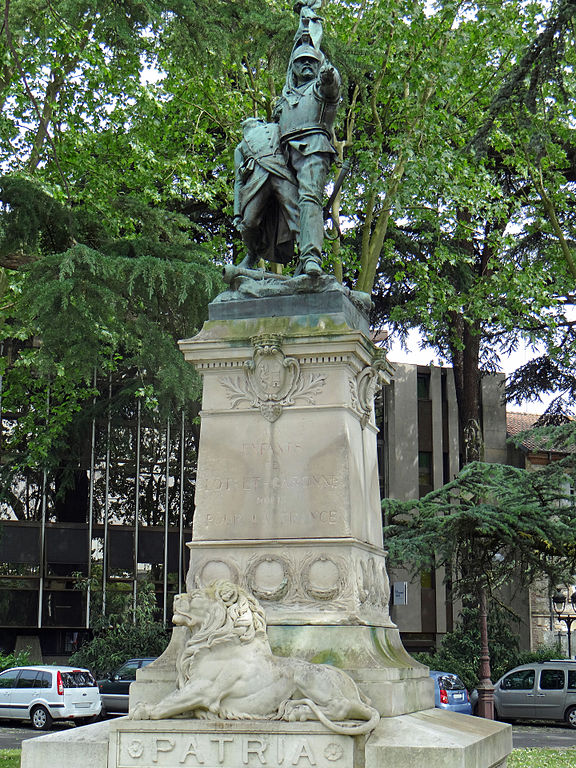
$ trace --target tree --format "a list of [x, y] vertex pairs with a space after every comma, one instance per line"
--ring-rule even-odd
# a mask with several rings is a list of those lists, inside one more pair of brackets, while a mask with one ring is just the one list
[[[123, 585], [117, 585], [115, 592], [109, 592], [105, 614], [97, 610], [93, 630], [93, 637], [70, 657], [70, 663], [90, 669], [95, 676], [100, 678], [110, 674], [130, 657], [152, 657], [161, 655], [167, 644], [169, 637], [169, 630], [155, 618], [156, 604], [152, 583], [143, 583], [139, 589], [136, 610], [132, 605], [132, 592], [122, 588]], [[93, 579], [91, 594], [97, 598], [99, 584], [96, 574]], [[79, 586], [85, 590], [88, 584], [82, 581]]]
[[565, 232], [570, 226], [573, 171], [573, 134], [567, 114], [572, 108], [564, 93], [566, 79], [571, 77], [571, 52], [564, 48], [574, 11], [570, 3], [553, 4], [545, 20], [537, 9], [504, 4], [497, 12], [479, 4], [475, 14], [461, 21], [448, 42], [462, 49], [459, 55], [450, 47], [444, 67], [457, 68], [458, 77], [454, 83], [437, 76], [436, 92], [427, 116], [430, 128], [419, 137], [419, 150], [413, 150], [396, 203], [395, 221], [389, 222], [375, 287], [376, 321], [391, 322], [394, 332], [405, 333], [407, 327], [420, 327], [426, 339], [454, 369], [462, 437], [467, 427], [481, 428], [479, 392], [482, 369], [489, 370], [498, 365], [498, 353], [510, 351], [521, 338], [547, 340], [552, 350], [557, 347], [557, 329], [566, 324], [565, 305], [571, 301], [573, 278], [542, 197], [538, 161], [545, 170], [542, 178]]
[[[18, 499], [10, 491], [15, 478], [38, 480], [46, 470], [57, 519], [85, 519], [87, 508], [87, 460], [92, 419], [104, 411], [121, 420], [127, 399], [135, 398], [154, 411], [160, 405], [162, 419], [198, 397], [198, 380], [176, 349], [175, 339], [193, 334], [206, 316], [206, 305], [221, 285], [212, 249], [205, 244], [208, 231], [196, 209], [186, 215], [177, 181], [183, 160], [176, 164], [173, 153], [182, 151], [174, 141], [163, 164], [150, 151], [151, 128], [162, 120], [162, 99], [140, 82], [140, 73], [154, 55], [150, 25], [161, 21], [139, 3], [101, 6], [97, 14], [81, 3], [51, 3], [42, 11], [36, 2], [6, 2], [0, 39], [4, 60], [2, 87], [4, 108], [0, 148], [5, 175], [0, 179], [0, 262], [2, 373], [2, 413], [5, 429], [1, 436], [3, 492], [19, 515]], [[95, 377], [105, 385], [94, 388]], [[18, 129], [24, 121], [29, 131]]]
[[557, 583], [574, 571], [576, 564], [576, 547], [573, 535], [576, 507], [569, 486], [576, 476], [576, 467], [571, 457], [563, 461], [551, 463], [537, 472], [531, 472], [507, 465], [473, 462], [466, 465], [455, 479], [418, 501], [400, 501], [388, 499], [383, 502], [390, 521], [385, 530], [391, 561], [404, 559], [421, 566], [442, 565], [453, 571], [452, 582], [457, 595], [477, 595], [481, 585], [493, 598], [503, 583], [510, 582], [517, 570], [520, 584], [529, 584], [538, 576], [546, 575], [552, 583]]
[[546, 577], [551, 585], [566, 581], [576, 570], [576, 547], [573, 533], [576, 522], [576, 506], [571, 490], [576, 479], [576, 464], [570, 454], [565, 459], [550, 464], [536, 473], [505, 465], [469, 462], [454, 480], [418, 501], [404, 502], [389, 499], [382, 503], [390, 521], [383, 531], [391, 563], [411, 563], [414, 569], [444, 567], [451, 582], [454, 595], [462, 597], [467, 606], [479, 609], [482, 648], [479, 690], [483, 696], [490, 688], [490, 660], [487, 616], [489, 600], [499, 602], [498, 591], [505, 584], [529, 585], [537, 578]]
[[506, 395], [508, 401], [527, 401], [538, 400], [542, 393], [555, 395], [547, 411], [554, 421], [553, 416], [573, 416], [576, 402], [576, 375], [573, 364], [573, 350], [576, 345], [575, 325], [571, 322], [569, 327], [559, 329], [557, 344], [547, 353], [539, 355], [519, 368], [508, 378]]
[[[381, 222], [389, 215], [375, 268], [375, 321], [388, 324], [401, 335], [410, 327], [420, 327], [427, 341], [454, 369], [463, 463], [482, 458], [481, 370], [495, 370], [499, 353], [513, 349], [521, 337], [533, 342], [546, 341], [554, 366], [564, 359], [567, 367], [572, 348], [557, 343], [568, 325], [565, 309], [573, 300], [573, 278], [569, 241], [571, 223], [574, 140], [565, 85], [572, 77], [572, 52], [565, 47], [575, 7], [565, 2], [551, 4], [545, 19], [536, 7], [502, 3], [498, 10], [479, 3], [471, 14], [462, 13], [462, 7], [446, 4], [427, 27], [435, 54], [441, 45], [446, 57], [404, 92], [420, 94], [421, 122], [406, 162], [390, 166], [392, 182], [375, 196]], [[449, 30], [441, 24], [442, 14], [453, 11]], [[483, 676], [489, 679], [489, 657], [486, 649]], [[392, 190], [395, 216], [387, 214]], [[481, 508], [485, 500], [480, 495], [472, 502]], [[486, 641], [485, 609], [481, 617]], [[486, 597], [483, 585], [474, 594]], [[400, 152], [388, 156], [403, 161]], [[402, 184], [397, 184], [397, 171], [402, 173]], [[362, 246], [369, 241], [363, 231]]]

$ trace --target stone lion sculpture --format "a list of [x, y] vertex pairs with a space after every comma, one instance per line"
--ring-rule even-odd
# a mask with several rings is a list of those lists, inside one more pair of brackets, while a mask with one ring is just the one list
[[[264, 612], [257, 600], [236, 585], [226, 581], [218, 581], [207, 587], [175, 596], [173, 624], [189, 629], [184, 647], [177, 661], [177, 689], [155, 705], [138, 703], [128, 716], [132, 719], [164, 719], [186, 714], [199, 718], [286, 720], [291, 721], [318, 720], [334, 732], [346, 735], [358, 735], [371, 731], [379, 721], [380, 715], [360, 692], [350, 676], [337, 668], [300, 659], [279, 657], [272, 653], [267, 636]], [[342, 724], [346, 720], [357, 720], [366, 722]]]

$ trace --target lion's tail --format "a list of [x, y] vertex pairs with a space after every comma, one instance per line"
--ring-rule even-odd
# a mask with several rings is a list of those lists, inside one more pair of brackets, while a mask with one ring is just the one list
[[349, 735], [353, 736], [366, 734], [373, 730], [380, 721], [380, 713], [374, 708], [366, 705], [366, 709], [371, 713], [370, 720], [363, 722], [359, 722], [349, 726], [339, 724], [329, 719], [316, 703], [310, 699], [302, 699], [301, 701], [307, 705], [314, 713], [320, 722], [332, 731], [341, 735]]

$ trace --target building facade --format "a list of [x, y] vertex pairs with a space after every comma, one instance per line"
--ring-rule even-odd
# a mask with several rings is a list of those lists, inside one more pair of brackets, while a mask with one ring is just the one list
[[[462, 464], [462, 440], [459, 432], [457, 402], [452, 368], [393, 363], [395, 370], [392, 383], [383, 390], [377, 406], [381, 471], [381, 496], [403, 500], [417, 499], [442, 486], [457, 475]], [[389, 569], [392, 592], [391, 615], [401, 632], [405, 646], [412, 651], [426, 651], [438, 646], [444, 635], [452, 630], [460, 612], [460, 603], [452, 598], [449, 579], [442, 569], [423, 571], [415, 578], [407, 569]], [[481, 414], [485, 461], [507, 463], [509, 459], [504, 391], [505, 374], [489, 374], [481, 379]], [[521, 647], [530, 647], [530, 616], [526, 596], [510, 588], [504, 598], [518, 616], [518, 630]]]
[[[143, 417], [136, 402], [114, 421], [106, 414], [94, 420], [84, 456], [79, 456], [76, 491], [64, 506], [54, 480], [39, 472], [16, 473], [11, 487], [0, 494], [0, 651], [5, 652], [26, 648], [33, 649], [34, 660], [64, 660], [89, 636], [96, 619], [119, 600], [135, 613], [142, 582], [152, 583], [156, 597], [157, 619], [170, 623], [173, 595], [184, 588], [188, 565], [195, 483], [196, 427], [184, 413], [177, 424]], [[4, 429], [12, 428], [8, 417], [3, 418]], [[0, 460], [8, 459], [0, 450]]]
[[[528, 613], [529, 645], [531, 649], [559, 644], [565, 654], [569, 651], [568, 632], [571, 632], [570, 649], [573, 657], [576, 650], [576, 611], [573, 607], [569, 598], [576, 590], [576, 584], [557, 585], [567, 598], [565, 607], [560, 613], [568, 618], [568, 622], [559, 619], [553, 603], [549, 584], [542, 581], [532, 585], [526, 597], [526, 609]], [[520, 444], [517, 448], [509, 444], [508, 463], [528, 471], [537, 471], [548, 464], [565, 458], [566, 452], [550, 449], [543, 449], [534, 438], [524, 436]], [[507, 421], [507, 432], [510, 437], [516, 437], [535, 427], [540, 415], [508, 411], [506, 415]], [[573, 498], [575, 489], [571, 487], [569, 491]]]

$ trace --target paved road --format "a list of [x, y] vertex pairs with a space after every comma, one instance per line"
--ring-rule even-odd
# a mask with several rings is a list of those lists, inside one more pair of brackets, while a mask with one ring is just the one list
[[513, 745], [515, 749], [541, 747], [552, 748], [562, 748], [571, 747], [576, 748], [576, 730], [572, 729], [563, 723], [555, 723], [544, 726], [541, 724], [526, 723], [526, 724], [513, 724]]
[[[571, 747], [576, 748], [576, 731], [561, 723], [547, 725], [527, 723], [520, 725], [516, 723], [513, 727], [513, 745], [515, 749], [538, 747], [561, 748]], [[14, 727], [4, 721], [0, 726], [0, 749], [7, 749], [20, 748], [23, 740], [40, 736], [46, 733], [33, 730], [31, 726], [25, 724]], [[76, 727], [71, 723], [54, 723], [51, 733]]]
[[36, 731], [29, 725], [19, 723], [17, 728], [6, 724], [6, 720], [0, 723], [0, 749], [11, 749], [20, 748], [22, 741], [55, 732], [62, 731], [76, 727], [72, 724], [66, 723], [61, 724], [57, 723], [54, 724], [51, 731]]

